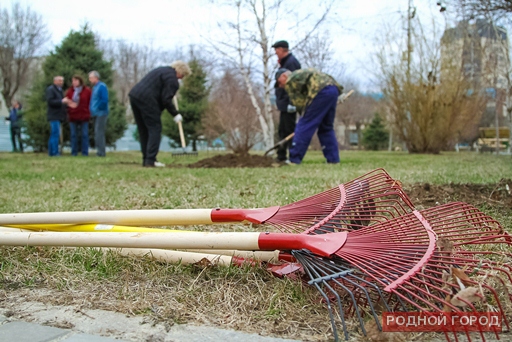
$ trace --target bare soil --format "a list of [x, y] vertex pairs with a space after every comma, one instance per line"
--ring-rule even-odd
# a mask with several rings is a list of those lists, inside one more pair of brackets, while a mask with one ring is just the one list
[[404, 190], [411, 199], [415, 206], [430, 207], [439, 204], [455, 201], [462, 201], [479, 207], [483, 205], [497, 209], [505, 209], [512, 211], [512, 179], [503, 179], [496, 184], [451, 184], [435, 185], [427, 183], [421, 184], [415, 184], [408, 186], [404, 186]]
[[190, 168], [229, 168], [252, 167], [277, 167], [282, 164], [276, 162], [273, 158], [257, 155], [224, 154], [226, 155], [217, 155], [213, 157], [201, 160], [195, 163], [189, 165]]

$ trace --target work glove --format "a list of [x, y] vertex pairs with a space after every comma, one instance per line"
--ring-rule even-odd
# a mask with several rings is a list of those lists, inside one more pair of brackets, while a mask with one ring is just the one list
[[294, 106], [290, 104], [287, 107], [287, 112], [289, 113], [293, 113], [297, 111], [297, 108]]
[[354, 90], [350, 90], [349, 92], [341, 94], [338, 98], [338, 103], [343, 103], [353, 92], [354, 94]]
[[343, 103], [348, 96], [347, 97], [347, 93], [343, 93], [345, 94], [341, 94], [338, 98], [338, 103]]
[[175, 116], [174, 117], [175, 124], [176, 123], [183, 121], [183, 118], [181, 114], [178, 114]]

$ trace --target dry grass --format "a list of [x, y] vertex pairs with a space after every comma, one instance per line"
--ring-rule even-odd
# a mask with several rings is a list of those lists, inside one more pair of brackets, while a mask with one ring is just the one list
[[[69, 158], [51, 159], [41, 155], [1, 155], [0, 166], [3, 180], [0, 184], [0, 204], [3, 212], [61, 211], [66, 210], [240, 207], [261, 207], [290, 203], [348, 181], [378, 167], [383, 167], [394, 177], [409, 185], [418, 182], [443, 183], [495, 183], [506, 175], [512, 175], [509, 157], [470, 154], [430, 156], [378, 153], [342, 153], [342, 166], [325, 165], [320, 154], [309, 154], [303, 166], [294, 168], [286, 167], [266, 169], [144, 169], [139, 166], [137, 153], [117, 153], [104, 158]], [[164, 264], [139, 258], [121, 256], [92, 249], [1, 247], [0, 252], [0, 298], [1, 303], [33, 300], [62, 305], [111, 310], [133, 315], [143, 315], [149, 319], [177, 324], [186, 322], [204, 324], [308, 341], [320, 341], [332, 339], [327, 311], [316, 291], [297, 281], [275, 278], [261, 268], [205, 267]], [[491, 204], [485, 210], [503, 223], [506, 229], [512, 232], [511, 210]], [[255, 229], [250, 226], [235, 225], [222, 227], [186, 227], [190, 229], [238, 231]], [[361, 338], [356, 324], [349, 323], [354, 339]], [[166, 163], [175, 162], [169, 155], [163, 154], [159, 159]], [[182, 158], [179, 162], [195, 162], [195, 158]], [[440, 203], [451, 199], [441, 198]]]
[[324, 314], [324, 309], [314, 290], [303, 286], [300, 282], [275, 278], [259, 267], [205, 267], [163, 264], [138, 258], [119, 257], [115, 252], [104, 253], [98, 250], [89, 248], [50, 248], [17, 247], [1, 249], [1, 299], [10, 301], [13, 294], [27, 301], [33, 300], [58, 305], [75, 305], [81, 308], [91, 308], [122, 312], [130, 315], [146, 315], [155, 320], [176, 324], [191, 322], [218, 326], [251, 332], [312, 340], [326, 340], [329, 335], [329, 325]]

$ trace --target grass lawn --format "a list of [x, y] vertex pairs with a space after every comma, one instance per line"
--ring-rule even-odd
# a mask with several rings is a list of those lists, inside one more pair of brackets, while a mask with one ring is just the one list
[[[140, 167], [140, 154], [136, 152], [125, 153], [110, 153], [107, 158], [65, 156], [51, 159], [41, 154], [0, 154], [0, 173], [2, 177], [0, 203], [3, 212], [55, 211], [64, 210], [163, 208], [257, 207], [288, 203], [335, 186], [340, 183], [348, 181], [376, 168], [385, 168], [393, 178], [398, 179], [404, 184], [421, 183], [443, 184], [450, 183], [474, 183], [478, 184], [495, 183], [502, 178], [512, 178], [512, 157], [471, 153], [444, 153], [440, 155], [411, 155], [404, 153], [370, 152], [342, 152], [340, 165], [326, 165], [320, 153], [309, 152], [303, 164], [297, 167], [238, 169], [195, 169], [181, 168], [147, 169]], [[192, 157], [173, 158], [171, 154], [161, 153], [158, 158], [165, 163], [189, 163], [197, 160]], [[206, 157], [207, 153], [202, 153], [200, 157]]]
[[[512, 179], [512, 160], [510, 156], [470, 153], [444, 153], [440, 155], [412, 155], [404, 153], [342, 151], [340, 165], [326, 165], [320, 152], [309, 152], [302, 165], [270, 168], [234, 169], [191, 169], [177, 165], [195, 162], [198, 158], [190, 157], [173, 158], [170, 153], [159, 153], [159, 160], [175, 167], [142, 169], [140, 152], [109, 153], [106, 158], [65, 156], [54, 159], [42, 154], [0, 154], [0, 209], [2, 213], [89, 210], [238, 207], [245, 208], [270, 206], [290, 203], [348, 181], [376, 168], [385, 168], [392, 177], [401, 181], [405, 187], [420, 183], [437, 185], [470, 183], [492, 185], [504, 178]], [[86, 249], [2, 247], [0, 251], [0, 306], [4, 307], [19, 300], [36, 299], [51, 303], [73, 305], [79, 303], [92, 307], [150, 316], [156, 320], [166, 320], [178, 323], [187, 322], [209, 324], [279, 336], [323, 341], [331, 335], [327, 313], [314, 291], [290, 280], [276, 279], [260, 269], [214, 268], [205, 270], [192, 266], [168, 265]], [[508, 231], [512, 231], [511, 207], [490, 207], [483, 202], [480, 208], [500, 221]], [[252, 227], [235, 225], [210, 229], [244, 230]], [[200, 153], [200, 158], [214, 156], [210, 153]]]

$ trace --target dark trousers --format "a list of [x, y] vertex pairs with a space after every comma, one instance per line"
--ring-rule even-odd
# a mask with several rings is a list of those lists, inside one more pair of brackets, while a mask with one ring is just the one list
[[[72, 156], [77, 156], [78, 152], [78, 146], [81, 145], [81, 152], [82, 156], [88, 156], [89, 142], [89, 137], [88, 133], [89, 121], [80, 121], [76, 122], [69, 122], [71, 137], [70, 136], [72, 152], [71, 150]], [[78, 138], [80, 135], [80, 144]]]
[[162, 129], [161, 118], [161, 112], [156, 104], [145, 103], [139, 100], [130, 97], [130, 102], [138, 130], [143, 160], [143, 165], [154, 165], [159, 149]]
[[96, 151], [97, 156], [104, 157], [106, 156], [106, 130], [108, 115], [104, 115], [102, 116], [96, 116], [94, 120], [94, 129], [95, 139]]
[[323, 154], [328, 163], [340, 163], [338, 145], [334, 130], [334, 122], [336, 111], [336, 107], [339, 94], [337, 87], [333, 86], [327, 86], [318, 93], [306, 109], [304, 114], [298, 122], [295, 130], [295, 134], [290, 152], [290, 161], [297, 164], [301, 162], [307, 151], [308, 147], [315, 132], [317, 130], [317, 134], [321, 144]]
[[10, 130], [12, 146], [13, 146], [13, 151], [17, 151], [16, 143], [16, 139], [18, 141], [19, 147], [20, 152], [23, 152], [23, 146], [21, 138], [21, 128], [17, 126], [14, 126], [11, 124]]
[[[296, 125], [296, 112], [290, 113], [286, 111], [280, 111], [280, 119], [278, 129], [279, 140], [281, 141], [289, 135], [294, 132]], [[287, 158], [287, 150], [291, 147], [292, 139], [289, 140], [289, 141], [279, 146], [277, 153], [277, 159], [280, 161], [285, 161]]]

